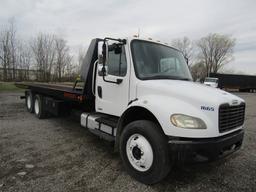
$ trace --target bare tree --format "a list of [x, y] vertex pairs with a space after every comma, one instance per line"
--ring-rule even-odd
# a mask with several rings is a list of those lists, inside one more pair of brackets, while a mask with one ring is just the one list
[[232, 60], [233, 56], [233, 49], [235, 45], [235, 39], [230, 37], [231, 36], [218, 34], [214, 33], [216, 34], [210, 34], [207, 36], [200, 39], [197, 43], [198, 49], [199, 47], [199, 52], [198, 59], [202, 62], [204, 63], [207, 77], [212, 72], [216, 73], [226, 64]]
[[62, 75], [64, 75], [66, 67], [71, 63], [71, 57], [69, 53], [69, 48], [65, 40], [61, 38], [55, 38], [55, 42], [56, 56], [55, 70], [57, 73], [58, 81], [61, 81], [62, 77]]
[[84, 61], [86, 54], [86, 49], [84, 47], [80, 47], [78, 54], [78, 65], [76, 67], [77, 69], [76, 70], [79, 75], [79, 73], [82, 67], [82, 65]]
[[30, 78], [29, 72], [31, 68], [31, 64], [32, 52], [31, 47], [26, 43], [19, 42], [18, 44], [17, 51], [17, 67], [19, 70], [19, 80], [29, 80]]
[[194, 81], [198, 81], [202, 82], [204, 80], [205, 76], [205, 66], [203, 62], [201, 62], [193, 64], [190, 68], [191, 73], [194, 80]]
[[[0, 66], [2, 67], [3, 71], [3, 79], [4, 81], [9, 80], [13, 80], [28, 79], [28, 72], [30, 65], [31, 54], [30, 53], [30, 49], [22, 43], [16, 38], [16, 32], [15, 32], [13, 24], [12, 23], [10, 28], [5, 28], [1, 31], [0, 40]], [[21, 71], [25, 71], [25, 77], [21, 77]], [[17, 76], [19, 72], [19, 79]]]
[[193, 49], [193, 45], [191, 41], [188, 37], [184, 37], [181, 39], [174, 39], [172, 42], [172, 46], [181, 51], [183, 54], [189, 66], [190, 65], [192, 64]]
[[8, 77], [7, 74], [8, 69], [10, 61], [10, 57], [9, 44], [9, 32], [5, 30], [3, 30], [2, 32], [1, 30], [0, 39], [0, 53], [1, 65], [3, 69], [3, 80], [6, 81]]
[[54, 42], [55, 37], [54, 35], [46, 34], [41, 33], [32, 41], [31, 46], [33, 50], [33, 54], [35, 59], [36, 65], [36, 69], [39, 71], [38, 80], [43, 81], [47, 81], [48, 83], [51, 79], [52, 69], [56, 56], [55, 41]]
[[3, 69], [3, 79], [6, 80], [11, 80], [15, 79], [16, 71], [16, 32], [14, 24], [14, 20], [10, 20], [8, 26], [3, 27], [2, 31], [0, 33], [0, 63]]
[[23, 40], [19, 40], [16, 35], [16, 29], [14, 19], [10, 19], [8, 25], [0, 28], [0, 67], [3, 72], [1, 77], [4, 81], [9, 80], [29, 80], [29, 72], [33, 66], [32, 65], [32, 61], [36, 70], [37, 80], [42, 81], [50, 81], [54, 78], [61, 81], [64, 76], [68, 76], [68, 79], [71, 79], [78, 71], [76, 65], [72, 62], [73, 58], [70, 53], [70, 51], [66, 41], [64, 39], [51, 34], [39, 34], [30, 42], [30, 46]]
[[76, 67], [73, 62], [73, 58], [74, 57], [71, 56], [67, 57], [67, 64], [65, 70], [65, 74], [66, 80], [70, 81], [74, 81], [74, 78], [75, 80], [77, 74], [76, 71]]
[[15, 25], [14, 18], [11, 18], [9, 21], [9, 26], [10, 42], [10, 50], [11, 60], [12, 76], [12, 80], [15, 80], [16, 78], [16, 70], [17, 66], [16, 57], [17, 46], [16, 35], [16, 29]]

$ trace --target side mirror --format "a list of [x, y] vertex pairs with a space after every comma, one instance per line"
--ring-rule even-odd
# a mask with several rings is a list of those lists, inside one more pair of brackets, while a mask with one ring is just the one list
[[[107, 38], [106, 36], [103, 41], [98, 43], [98, 75], [102, 77], [105, 82], [118, 84], [122, 83], [122, 79], [118, 79], [115, 81], [105, 79], [105, 75], [106, 77], [108, 74], [108, 68], [106, 65], [106, 64], [108, 60], [108, 56], [109, 50], [112, 51], [114, 50], [115, 52], [115, 54], [121, 53], [122, 52], [122, 48], [120, 45], [120, 49], [117, 45], [117, 44], [109, 46], [108, 44], [108, 40], [116, 41], [120, 42], [122, 41], [119, 39]], [[122, 42], [125, 44], [126, 42], [124, 39]], [[116, 47], [117, 46], [117, 50]]]
[[101, 64], [99, 64], [98, 67], [98, 75], [101, 76], [107, 76], [108, 74], [108, 67], [106, 66], [102, 67], [104, 66]]
[[106, 65], [108, 58], [108, 45], [107, 41], [103, 42], [99, 42], [98, 45], [98, 74], [99, 76], [103, 76], [103, 79], [108, 73], [108, 69]]
[[[102, 41], [98, 43], [98, 63], [104, 65], [107, 63], [108, 59], [108, 44], [107, 40], [105, 43], [105, 47], [103, 41]], [[102, 62], [106, 61], [105, 62], [105, 63]]]

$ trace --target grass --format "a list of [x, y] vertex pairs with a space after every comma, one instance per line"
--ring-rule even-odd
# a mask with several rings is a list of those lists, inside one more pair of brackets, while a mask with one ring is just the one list
[[0, 82], [0, 92], [14, 92], [21, 91], [24, 89], [17, 88], [14, 84], [14, 82]]

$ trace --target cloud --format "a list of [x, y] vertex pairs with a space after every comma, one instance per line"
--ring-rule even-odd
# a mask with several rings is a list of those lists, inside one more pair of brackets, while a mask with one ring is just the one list
[[[120, 0], [112, 0], [104, 1], [96, 0], [92, 1], [86, 0], [6, 0], [1, 0], [0, 15], [0, 23], [6, 23], [10, 17], [15, 17], [16, 22], [19, 34], [25, 38], [28, 38], [40, 32], [56, 33], [66, 38], [74, 53], [81, 45], [86, 47], [92, 38], [109, 36], [118, 37], [132, 36], [140, 30], [140, 35], [144, 37], [150, 37], [170, 43], [172, 39], [187, 36], [194, 40], [211, 33], [217, 32], [231, 35], [238, 40], [235, 50], [235, 60], [228, 65], [233, 65], [235, 69], [249, 72], [256, 73], [256, 67], [254, 66], [256, 51], [256, 14], [255, 10], [256, 5], [256, 1], [252, 0], [243, 1], [239, 0], [227, 0], [223, 1], [209, 0], [195, 0], [191, 1], [183, 0], [176, 1], [164, 0], [153, 1], [143, 0], [132, 0], [128, 1]], [[243, 66], [250, 66], [248, 69]]]

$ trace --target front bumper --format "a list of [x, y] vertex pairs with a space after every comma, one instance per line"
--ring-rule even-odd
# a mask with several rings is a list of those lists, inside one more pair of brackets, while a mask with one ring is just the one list
[[220, 137], [212, 138], [186, 138], [174, 137], [170, 137], [168, 142], [171, 154], [175, 161], [180, 162], [184, 162], [196, 160], [202, 161], [213, 160], [227, 155], [237, 150], [241, 147], [243, 140], [244, 135], [244, 131], [243, 130], [239, 130], [234, 132]]

